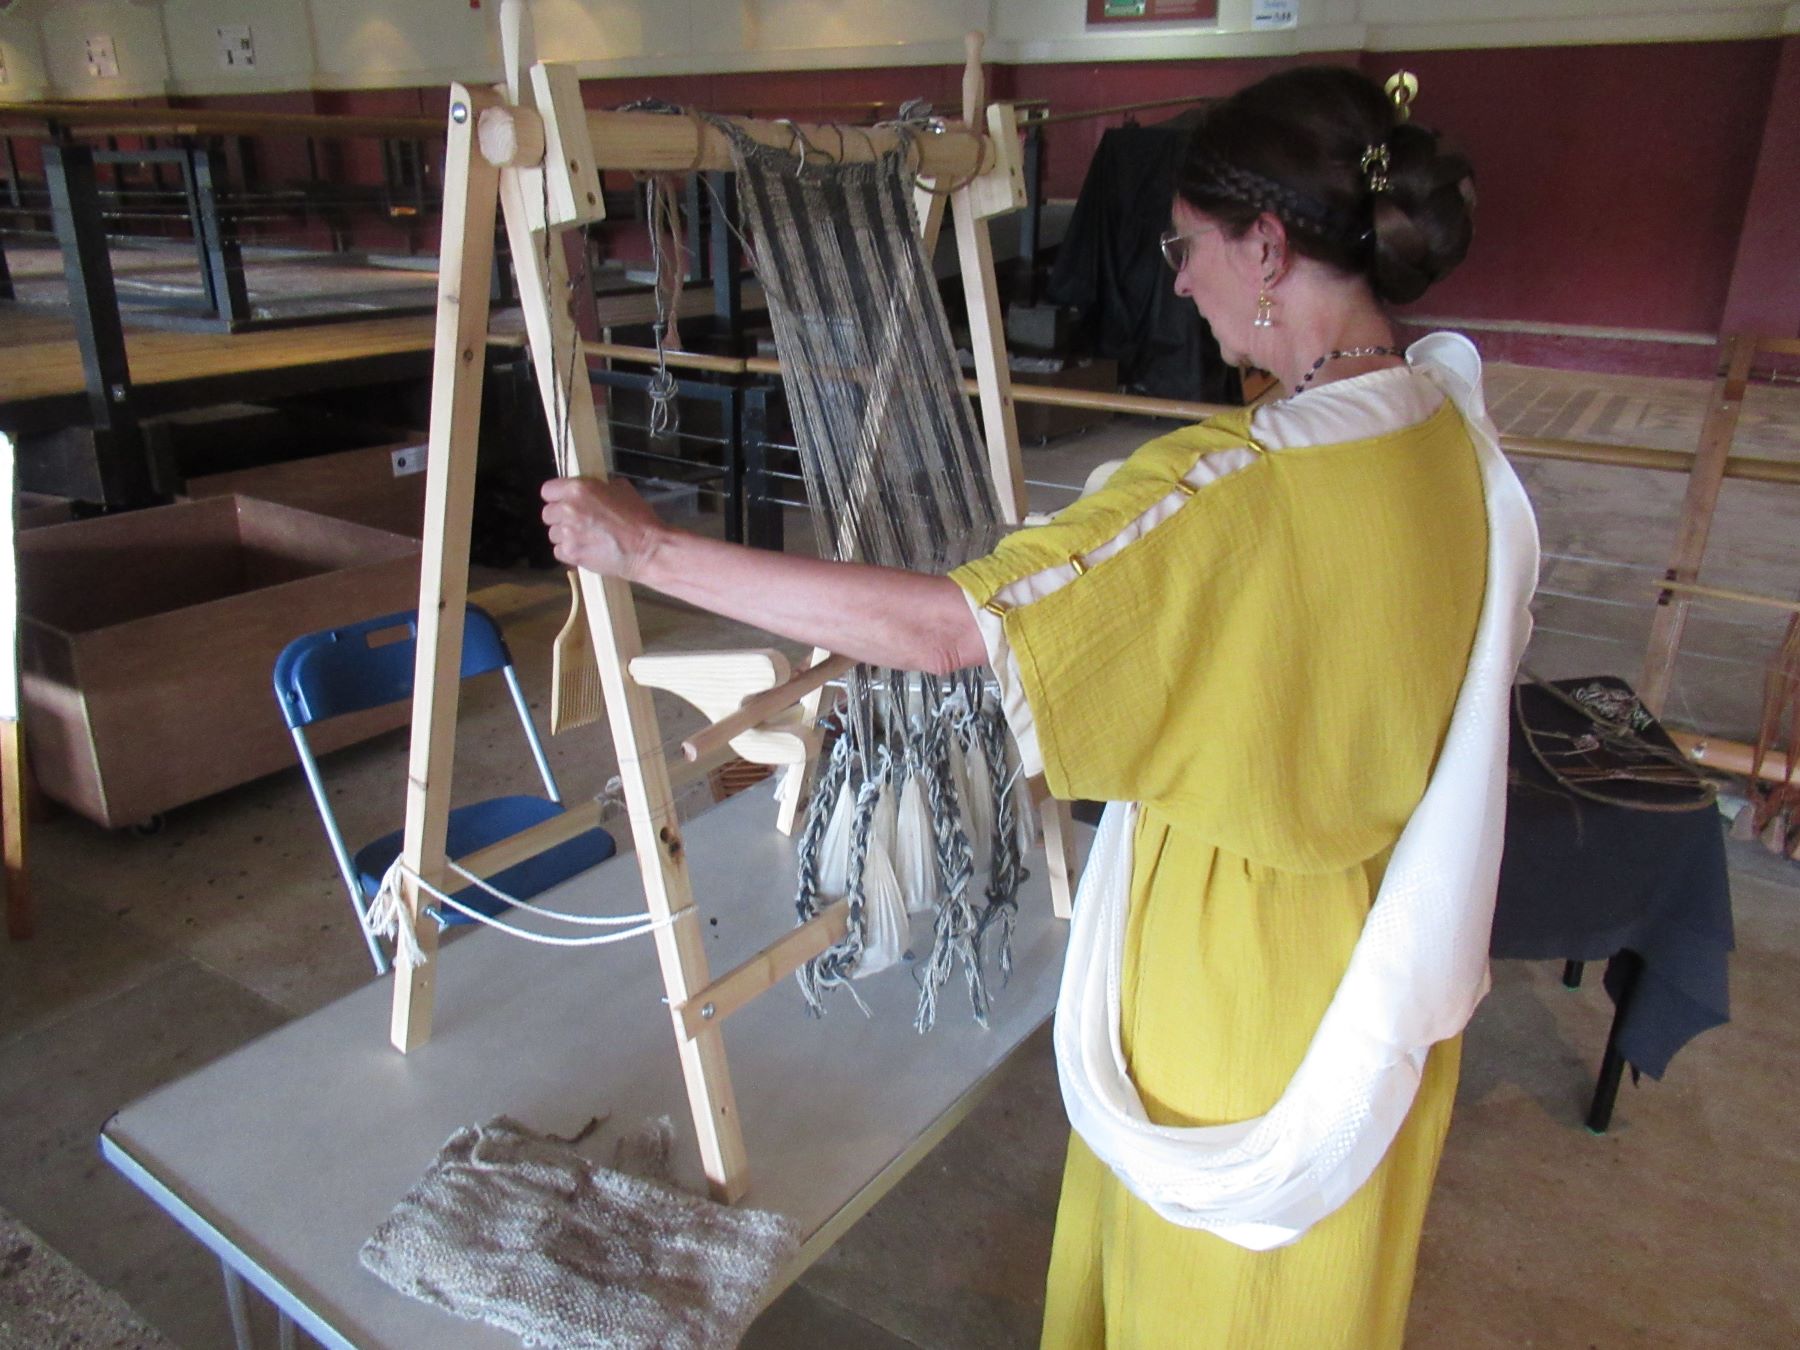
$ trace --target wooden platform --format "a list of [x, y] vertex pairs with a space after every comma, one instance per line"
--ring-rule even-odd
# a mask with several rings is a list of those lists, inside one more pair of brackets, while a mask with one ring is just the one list
[[[126, 337], [134, 410], [143, 415], [319, 388], [419, 377], [429, 374], [435, 315], [418, 313], [393, 317], [329, 321], [238, 333], [172, 331], [127, 324]], [[0, 302], [0, 431], [42, 431], [86, 422], [86, 393], [80, 354], [65, 312]], [[654, 296], [646, 289], [600, 295], [595, 308], [602, 328], [649, 323], [655, 316]], [[711, 289], [691, 283], [678, 304], [683, 319], [711, 312]], [[495, 318], [496, 333], [518, 331], [522, 322], [515, 311], [501, 311]], [[746, 281], [742, 302], [752, 310], [764, 304], [759, 285]]]
[[[126, 333], [134, 401], [141, 411], [189, 405], [214, 397], [238, 398], [254, 388], [277, 388], [298, 370], [319, 374], [349, 363], [376, 362], [369, 374], [384, 378], [429, 371], [434, 318], [428, 315], [336, 322], [277, 330], [232, 334], [137, 330]], [[80, 410], [85, 401], [83, 370], [77, 344], [70, 338], [41, 340], [6, 346], [0, 364], [0, 426], [39, 426]]]

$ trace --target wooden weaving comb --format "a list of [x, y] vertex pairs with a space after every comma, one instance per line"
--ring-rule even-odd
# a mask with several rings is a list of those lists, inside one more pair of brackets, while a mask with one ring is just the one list
[[570, 612], [552, 646], [551, 730], [553, 735], [598, 721], [605, 711], [604, 694], [577, 572], [571, 568], [567, 575], [571, 591]]

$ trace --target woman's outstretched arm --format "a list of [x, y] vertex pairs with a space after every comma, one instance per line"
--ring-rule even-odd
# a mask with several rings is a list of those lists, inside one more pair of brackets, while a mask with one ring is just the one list
[[633, 581], [707, 610], [810, 645], [877, 665], [942, 673], [987, 661], [987, 654], [961, 588], [947, 578], [882, 567], [793, 556], [721, 542], [664, 524], [626, 482], [568, 477], [545, 482], [543, 517], [558, 559], [565, 564]]

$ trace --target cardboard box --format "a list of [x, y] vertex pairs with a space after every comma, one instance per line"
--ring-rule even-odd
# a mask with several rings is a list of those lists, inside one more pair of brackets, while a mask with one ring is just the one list
[[[1061, 368], [1053, 371], [1035, 369], [1030, 359], [1014, 358], [1012, 376], [1015, 387], [1036, 385], [1113, 394], [1118, 392], [1117, 362], [1108, 358], [1091, 358], [1059, 362]], [[1099, 426], [1111, 420], [1113, 413], [1103, 410], [1055, 406], [1017, 401], [1015, 407], [1021, 443], [1028, 445], [1038, 444]]]
[[[28, 756], [44, 793], [105, 827], [140, 825], [167, 810], [295, 764], [295, 750], [272, 693], [272, 667], [279, 650], [298, 635], [416, 606], [420, 550], [413, 539], [290, 507], [234, 495], [37, 528], [19, 536], [20, 652]], [[410, 714], [405, 704], [327, 723], [313, 742], [322, 751], [404, 724]]]
[[330, 453], [274, 464], [191, 478], [185, 486], [185, 496], [193, 500], [230, 494], [262, 499], [417, 538], [422, 532], [426, 476], [425, 436], [384, 446]]

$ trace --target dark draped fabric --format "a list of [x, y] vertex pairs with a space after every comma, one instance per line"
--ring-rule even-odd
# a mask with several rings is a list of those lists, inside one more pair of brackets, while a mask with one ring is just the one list
[[[1512, 775], [1492, 951], [1496, 958], [1609, 960], [1605, 987], [1617, 1001], [1627, 971], [1618, 953], [1634, 951], [1643, 963], [1619, 1031], [1621, 1054], [1635, 1067], [1660, 1079], [1674, 1053], [1696, 1035], [1729, 1019], [1727, 968], [1733, 929], [1722, 820], [1715, 807], [1679, 812], [1645, 811], [1579, 797], [1556, 784], [1531, 752], [1514, 714], [1509, 762]], [[1535, 711], [1527, 704], [1534, 728], [1559, 710]], [[1558, 681], [1564, 690], [1593, 681]]]
[[1133, 392], [1159, 397], [1229, 403], [1241, 403], [1241, 381], [1237, 369], [1225, 365], [1210, 330], [1190, 301], [1173, 295], [1173, 275], [1162, 260], [1157, 240], [1169, 226], [1174, 173], [1189, 123], [1186, 118], [1154, 126], [1118, 128], [1106, 131], [1091, 164], [1049, 280], [1047, 294], [1051, 302], [1078, 310], [1084, 347], [1096, 354], [1118, 360], [1121, 384]]

